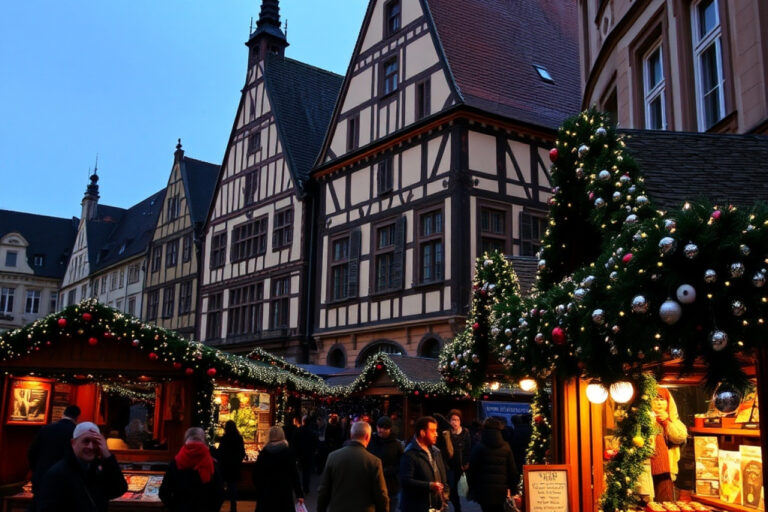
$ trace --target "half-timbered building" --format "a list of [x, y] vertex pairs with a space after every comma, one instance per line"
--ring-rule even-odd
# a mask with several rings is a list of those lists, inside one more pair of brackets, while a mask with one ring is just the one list
[[99, 204], [98, 176], [94, 171], [82, 202], [82, 213], [60, 293], [60, 307], [69, 306], [90, 297], [96, 298], [99, 302], [131, 315], [140, 316], [142, 311], [142, 302], [145, 277], [147, 252], [165, 196], [165, 188], [127, 209]]
[[532, 275], [550, 193], [547, 153], [555, 136], [556, 127], [579, 108], [579, 78], [575, 3], [541, 0], [520, 2], [429, 0], [371, 0], [364, 20], [323, 147], [312, 175], [319, 189], [314, 217], [318, 218], [315, 326], [316, 362], [341, 367], [359, 366], [376, 351], [435, 357], [443, 343], [463, 326], [470, 296], [473, 260], [485, 251], [500, 250], [512, 258], [521, 277]]
[[263, 0], [256, 28], [248, 40], [248, 64], [245, 82], [207, 220], [201, 281], [199, 335], [206, 343], [237, 352], [245, 352], [259, 346], [294, 360], [306, 359], [309, 319], [307, 287], [312, 216], [312, 196], [307, 186], [308, 177], [321, 145], [342, 80], [340, 76], [285, 57], [284, 52], [288, 43], [280, 27], [278, 0]]
[[160, 211], [148, 253], [149, 257], [144, 296], [143, 318], [162, 327], [174, 330], [187, 337], [191, 337], [195, 332], [199, 260], [206, 218], [219, 169], [218, 165], [186, 157], [179, 139], [174, 156], [174, 161], [166, 190], [164, 207]]

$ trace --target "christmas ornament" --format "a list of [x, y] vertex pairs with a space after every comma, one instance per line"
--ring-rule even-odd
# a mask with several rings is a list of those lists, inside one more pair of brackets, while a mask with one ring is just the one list
[[472, 326], [473, 330], [478, 330], [480, 326], [481, 325], [477, 322], [475, 322]]
[[581, 285], [584, 288], [589, 288], [593, 285], [595, 280], [595, 276], [593, 275], [588, 275], [582, 280]]
[[216, 368], [209, 368], [206, 372], [209, 377], [213, 377], [215, 376], [217, 372]]
[[135, 339], [132, 341], [132, 345], [135, 347], [138, 347], [140, 343], [140, 341], [139, 339]]
[[628, 192], [630, 195], [635, 193], [636, 191], [636, 187], [635, 185], [631, 185], [628, 189]]
[[620, 192], [616, 191], [617, 192], [613, 192], [612, 196], [612, 200], [615, 202], [621, 201], [622, 195]]
[[665, 219], [664, 224], [665, 230], [671, 233], [675, 231], [676, 229], [676, 221], [673, 219]]
[[674, 359], [682, 359], [684, 354], [682, 349], [677, 347], [674, 347], [670, 349], [670, 356]]
[[579, 288], [574, 291], [574, 299], [578, 302], [582, 302], [584, 298], [585, 298], [587, 294], [587, 290], [583, 288]]
[[614, 334], [618, 334], [620, 331], [621, 330], [619, 325], [613, 325], [611, 329]]
[[746, 311], [746, 306], [742, 301], [738, 300], [731, 301], [731, 309], [733, 315], [739, 317], [743, 316]]
[[637, 435], [632, 438], [633, 445], [639, 448], [643, 447], [645, 443], [644, 439], [641, 435]]
[[175, 362], [173, 362], [173, 366], [175, 369], [179, 369], [182, 368], [182, 363], [181, 363], [177, 361]]
[[598, 308], [598, 309], [593, 310], [591, 317], [592, 317], [592, 321], [596, 324], [601, 325], [605, 322], [605, 313], [603, 309]]
[[504, 332], [507, 337], [511, 337], [513, 333], [511, 328], [506, 328]]
[[687, 284], [683, 284], [678, 287], [676, 292], [676, 296], [678, 301], [683, 304], [690, 304], [694, 302], [696, 298], [696, 291], [693, 286]]
[[631, 179], [629, 175], [628, 174], [624, 174], [619, 178], [620, 184], [624, 185], [630, 182]]
[[609, 275], [610, 280], [615, 282], [616, 281], [618, 280], [618, 272], [614, 271], [612, 271]]
[[493, 327], [491, 330], [491, 332], [492, 336], [497, 337], [500, 331], [501, 330], [497, 327]]
[[720, 210], [716, 210], [711, 214], [711, 218], [716, 221], [720, 219], [722, 213]]
[[604, 137], [607, 133], [607, 130], [603, 127], [598, 127], [595, 133], [596, 133], [596, 135], [600, 137]]
[[83, 320], [87, 322], [91, 320], [92, 318], [92, 317], [91, 313], [87, 312], [84, 312], [82, 315]]
[[558, 158], [558, 152], [557, 148], [552, 148], [549, 153], [550, 160], [553, 162], [555, 162]]
[[754, 286], [759, 288], [764, 286], [766, 282], [766, 275], [763, 271], [759, 271], [753, 276], [752, 281], [753, 286]]
[[538, 261], [538, 270], [541, 271], [545, 270], [546, 268], [546, 260], [542, 259]]
[[543, 344], [543, 343], [545, 339], [544, 335], [541, 333], [537, 333], [534, 337], [534, 341], [538, 344]]
[[583, 158], [589, 151], [589, 147], [585, 145], [581, 145], [578, 149], [578, 154], [579, 158]]
[[57, 321], [59, 327], [62, 328], [66, 327], [67, 323], [67, 320], [64, 318], [59, 318]]
[[641, 295], [637, 295], [632, 299], [631, 308], [632, 312], [638, 314], [643, 314], [647, 313], [649, 306], [647, 299]]
[[637, 205], [642, 207], [643, 206], [647, 205], [649, 201], [647, 197], [643, 195], [637, 196], [637, 197], [635, 201]]
[[659, 248], [662, 255], [668, 255], [674, 252], [676, 248], [677, 243], [675, 239], [671, 237], [665, 237], [660, 240], [659, 244]]
[[555, 307], [555, 311], [558, 317], [559, 316], [563, 316], [566, 312], [566, 306], [562, 304], [560, 304]]
[[747, 245], [743, 244], [741, 244], [739, 248], [740, 252], [743, 256], [749, 256], [751, 252], [751, 250]]
[[605, 200], [599, 197], [594, 201], [594, 206], [599, 209], [605, 206]]
[[731, 264], [729, 268], [730, 274], [732, 278], [739, 278], [743, 276], [745, 269], [743, 263], [737, 262]]
[[672, 325], [676, 323], [680, 320], [682, 313], [682, 309], [680, 305], [674, 300], [669, 299], [661, 304], [659, 311], [659, 315], [662, 321], [668, 325]]
[[612, 459], [617, 455], [618, 451], [613, 449], [608, 449], [604, 450], [604, 460], [610, 460]]
[[637, 215], [635, 214], [631, 214], [626, 217], [625, 222], [627, 224], [633, 224], [637, 223], [638, 219]]
[[192, 375], [194, 372], [193, 368], [188, 367], [188, 368], [185, 369], [185, 374], [188, 375]]
[[484, 267], [488, 267], [493, 264], [492, 260], [488, 259], [485, 259], [483, 263]]
[[709, 339], [713, 350], [717, 351], [721, 351], [727, 346], [728, 342], [728, 335], [724, 331], [716, 330], [710, 333]]
[[704, 279], [706, 283], [710, 284], [714, 284], [717, 280], [717, 273], [714, 269], [709, 269], [705, 271], [704, 275]]
[[691, 259], [695, 259], [699, 254], [699, 249], [697, 245], [691, 242], [690, 242], [684, 246], [684, 254], [686, 258]]
[[737, 410], [742, 398], [741, 393], [733, 386], [723, 381], [717, 388], [714, 393], [712, 402], [715, 409], [722, 414], [728, 414]]
[[555, 344], [560, 345], [564, 344], [566, 341], [566, 335], [564, 329], [558, 326], [553, 328], [551, 334], [552, 339]]
[[88, 340], [89, 345], [93, 346], [97, 344], [98, 344], [98, 339], [94, 337], [90, 337]]
[[154, 352], [150, 352], [148, 356], [150, 360], [157, 360], [159, 356]]
[[472, 360], [475, 364], [479, 363], [480, 360], [478, 355], [476, 354], [472, 354]]
[[606, 182], [610, 180], [611, 178], [611, 173], [607, 170], [604, 169], [599, 172], [598, 177], [601, 181]]
[[584, 176], [584, 172], [582, 168], [577, 168], [575, 172], [575, 174], [578, 179], [582, 179]]
[[628, 264], [632, 259], [633, 257], [633, 253], [629, 252], [622, 257], [622, 261], [624, 264]]

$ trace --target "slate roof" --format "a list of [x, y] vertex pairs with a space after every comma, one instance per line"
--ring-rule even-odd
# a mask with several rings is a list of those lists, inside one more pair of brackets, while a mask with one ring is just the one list
[[433, 358], [417, 357], [406, 356], [395, 354], [386, 354], [392, 360], [409, 379], [415, 382], [428, 383], [437, 383], [442, 381], [442, 377], [437, 368], [438, 364], [438, 360]]
[[218, 165], [195, 159], [184, 156], [180, 165], [180, 169], [187, 199], [192, 223], [196, 225], [204, 225], [207, 215], [216, 185], [220, 168]]
[[768, 201], [768, 137], [760, 135], [716, 134], [646, 130], [620, 130], [626, 137], [627, 150], [636, 161], [644, 177], [648, 194], [657, 209], [667, 210], [680, 208], [685, 201], [705, 199], [719, 205], [730, 204], [741, 207], [750, 207], [757, 201]]
[[159, 214], [162, 208], [166, 192], [165, 188], [124, 211], [119, 220], [115, 223], [105, 222], [101, 214], [102, 210], [120, 210], [112, 207], [98, 205], [99, 219], [88, 221], [87, 225], [89, 258], [91, 264], [90, 273], [103, 269], [121, 261], [141, 254], [146, 251], [152, 238]]
[[[70, 219], [47, 216], [0, 209], [0, 238], [11, 232], [16, 232], [22, 235], [29, 244], [27, 248], [28, 263], [36, 276], [62, 279], [66, 271], [67, 265], [77, 233], [78, 219], [74, 217]], [[44, 261], [41, 267], [34, 266], [32, 258], [36, 255], [44, 255]]]
[[525, 296], [529, 293], [535, 282], [538, 269], [538, 260], [532, 257], [512, 256], [511, 260], [514, 271], [517, 276], [521, 291]]
[[[440, 42], [463, 103], [471, 107], [534, 125], [555, 129], [568, 117], [579, 112], [581, 98], [580, 81], [577, 2], [558, 0], [426, 0]], [[552, 77], [553, 83], [543, 81], [533, 64], [543, 66]]]
[[285, 155], [296, 186], [301, 195], [323, 142], [343, 80], [342, 76], [275, 54], [268, 54], [265, 58], [265, 70], [264, 74], [267, 93], [276, 118], [278, 131]]

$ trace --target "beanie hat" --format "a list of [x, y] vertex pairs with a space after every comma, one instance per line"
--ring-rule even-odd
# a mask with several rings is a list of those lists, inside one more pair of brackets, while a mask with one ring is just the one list
[[82, 435], [89, 432], [93, 433], [100, 434], [100, 430], [98, 426], [91, 422], [82, 422], [77, 425], [74, 430], [73, 435], [73, 439], [77, 439]]
[[386, 429], [391, 429], [393, 425], [391, 419], [387, 416], [383, 416], [379, 418], [377, 422], [377, 426]]

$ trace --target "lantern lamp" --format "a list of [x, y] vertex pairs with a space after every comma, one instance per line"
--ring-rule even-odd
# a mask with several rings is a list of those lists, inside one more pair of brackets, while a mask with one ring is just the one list
[[524, 391], [528, 392], [536, 390], [537, 384], [535, 380], [531, 378], [524, 378], [519, 381], [519, 387]]
[[587, 398], [591, 403], [596, 404], [600, 404], [604, 403], [607, 399], [609, 395], [609, 391], [601, 382], [593, 381], [587, 385], [586, 390], [586, 394]]
[[618, 404], [626, 404], [633, 398], [634, 390], [632, 383], [628, 381], [618, 381], [610, 385], [610, 397]]

